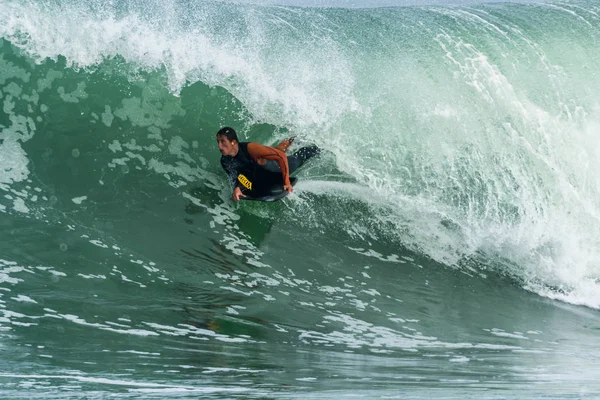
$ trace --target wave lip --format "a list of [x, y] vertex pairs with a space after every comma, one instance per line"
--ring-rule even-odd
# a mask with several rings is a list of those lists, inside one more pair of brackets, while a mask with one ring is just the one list
[[[297, 10], [276, 7], [265, 10], [260, 7], [247, 7], [231, 4], [210, 2], [187, 9], [169, 8], [166, 4], [149, 2], [137, 9], [120, 10], [115, 7], [72, 4], [46, 5], [8, 3], [1, 19], [0, 35], [22, 50], [37, 62], [65, 57], [68, 66], [76, 68], [91, 68], [113, 59], [122, 59], [132, 70], [162, 71], [170, 91], [176, 95], [185, 87], [196, 82], [224, 87], [245, 104], [251, 114], [261, 119], [289, 126], [307, 125], [327, 126], [333, 116], [357, 111], [357, 103], [353, 99], [353, 81], [351, 68], [339, 45], [327, 34], [311, 37], [298, 34], [303, 18], [313, 19], [318, 18], [308, 10], [299, 15]], [[324, 22], [318, 29], [326, 31], [332, 23]]]

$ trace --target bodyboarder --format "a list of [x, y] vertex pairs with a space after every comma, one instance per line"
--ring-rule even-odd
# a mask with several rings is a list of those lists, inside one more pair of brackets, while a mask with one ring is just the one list
[[291, 193], [293, 189], [289, 175], [302, 165], [308, 159], [320, 153], [320, 149], [316, 145], [311, 145], [301, 148], [292, 155], [288, 157], [285, 152], [293, 142], [294, 136], [284, 140], [274, 147], [267, 146], [254, 142], [239, 142], [236, 131], [229, 127], [224, 127], [217, 132], [216, 137], [218, 147], [222, 155], [220, 164], [228, 175], [234, 187], [231, 199], [236, 202], [248, 196], [258, 196], [274, 185], [281, 184], [284, 190]]

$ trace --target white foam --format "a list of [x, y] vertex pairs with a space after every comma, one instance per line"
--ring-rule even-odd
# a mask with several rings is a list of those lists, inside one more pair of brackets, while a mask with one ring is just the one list
[[86, 86], [85, 82], [79, 82], [77, 85], [77, 89], [70, 93], [66, 93], [64, 87], [60, 86], [57, 90], [62, 100], [68, 103], [79, 103], [80, 99], [85, 99], [89, 96], [85, 91]]
[[25, 203], [24, 199], [20, 198], [15, 198], [13, 204], [13, 209], [16, 211], [23, 213], [29, 213], [30, 210], [29, 209], [25, 204]]
[[37, 301], [34, 300], [27, 296], [23, 295], [19, 295], [15, 297], [12, 297], [13, 300], [20, 302], [24, 302], [37, 304]]
[[69, 314], [57, 314], [56, 316], [80, 325], [99, 328], [99, 329], [112, 332], [138, 336], [158, 336], [159, 334], [155, 332], [141, 329], [116, 329], [109, 326], [105, 324], [99, 323], [91, 323], [75, 315]]
[[[3, 161], [3, 166], [0, 170], [0, 189], [8, 190], [8, 185], [26, 180], [29, 175], [29, 171], [27, 167], [29, 163], [29, 160], [25, 152], [16, 140], [10, 138], [6, 138], [2, 141], [0, 141], [0, 157]], [[6, 135], [6, 130], [1, 133]]]
[[124, 350], [122, 351], [117, 351], [117, 353], [127, 353], [139, 355], [143, 355], [160, 356], [160, 353], [153, 352], [149, 352], [134, 350]]
[[106, 276], [104, 275], [100, 275], [86, 274], [78, 273], [77, 275], [85, 279], [106, 279]]
[[547, 287], [538, 285], [532, 283], [528, 283], [527, 288], [546, 297], [553, 299], [562, 301], [573, 304], [586, 306], [597, 309], [600, 309], [600, 282], [595, 278], [590, 278], [584, 277], [576, 281], [567, 291], [557, 291]]
[[149, 393], [147, 394], [156, 393], [166, 395], [172, 393], [175, 395], [182, 393], [186, 394], [191, 393], [206, 394], [219, 393], [223, 392], [224, 393], [254, 393], [255, 390], [248, 388], [221, 388], [215, 387], [206, 386], [202, 387], [197, 387], [193, 388], [185, 387], [177, 387], [154, 389], [155, 388], [133, 389], [128, 390], [134, 392]]
[[216, 367], [207, 367], [203, 369], [203, 373], [206, 374], [223, 373], [227, 374], [236, 373], [250, 373], [255, 374], [269, 372], [266, 370], [262, 370], [246, 368], [236, 368]]
[[495, 328], [491, 330], [487, 330], [493, 335], [496, 336], [509, 338], [518, 339], [528, 340], [528, 338], [526, 337], [521, 333], [516, 332], [512, 333], [506, 332], [500, 329]]
[[97, 239], [96, 239], [89, 240], [90, 243], [96, 246], [103, 248], [109, 248], [109, 246], [105, 244], [101, 241]]
[[79, 205], [83, 203], [87, 198], [87, 196], [80, 196], [82, 197], [71, 198], [72, 202]]
[[[487, 349], [512, 351], [523, 349], [519, 346], [482, 343], [461, 343], [443, 342], [434, 337], [425, 336], [413, 330], [407, 333], [386, 327], [378, 326], [361, 320], [352, 316], [336, 313], [324, 317], [323, 326], [328, 326], [332, 322], [343, 325], [343, 330], [332, 330], [328, 332], [323, 332], [300, 330], [299, 340], [308, 343], [327, 345], [341, 344], [349, 348], [362, 348], [390, 350], [413, 351], [422, 348], [467, 349]], [[462, 358], [457, 356], [453, 362], [467, 362]]]
[[91, 383], [116, 386], [126, 386], [131, 387], [130, 391], [144, 392], [149, 393], [156, 392], [163, 393], [174, 392], [172, 393], [181, 392], [213, 393], [222, 392], [247, 392], [251, 389], [243, 388], [219, 388], [205, 387], [199, 388], [191, 386], [173, 385], [148, 382], [141, 382], [130, 380], [105, 378], [103, 377], [94, 377], [82, 375], [54, 375], [32, 374], [22, 374], [0, 373], [0, 377], [10, 378], [25, 379], [64, 380], [70, 380], [87, 383]]

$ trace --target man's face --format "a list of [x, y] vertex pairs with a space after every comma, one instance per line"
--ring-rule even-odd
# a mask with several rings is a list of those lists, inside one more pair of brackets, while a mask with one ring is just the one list
[[222, 155], [227, 156], [233, 156], [237, 155], [238, 149], [238, 143], [235, 141], [231, 141], [224, 135], [217, 135], [217, 143], [220, 151]]

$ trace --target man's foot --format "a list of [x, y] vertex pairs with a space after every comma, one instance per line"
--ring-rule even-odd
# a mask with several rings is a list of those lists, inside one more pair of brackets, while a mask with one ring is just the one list
[[294, 140], [295, 140], [296, 136], [294, 135], [289, 138], [284, 140], [278, 144], [275, 148], [284, 152], [290, 147]]

